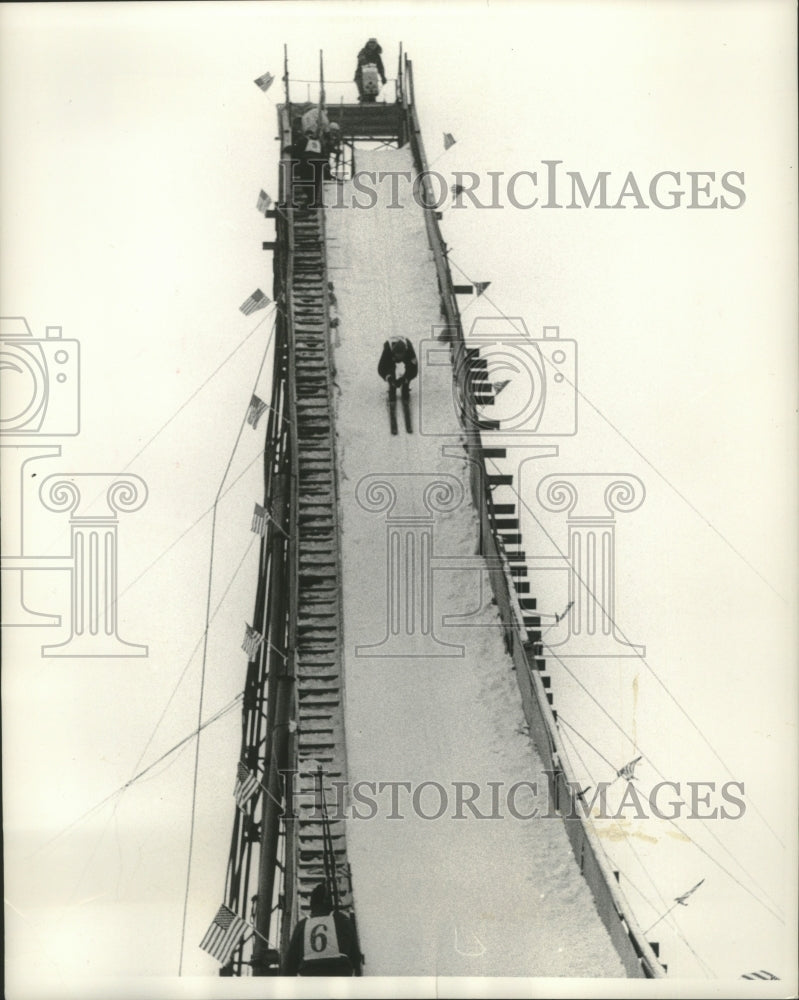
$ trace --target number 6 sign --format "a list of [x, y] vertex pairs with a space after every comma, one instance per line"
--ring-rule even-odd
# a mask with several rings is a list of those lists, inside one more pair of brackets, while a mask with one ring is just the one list
[[341, 957], [333, 914], [329, 915], [308, 917], [306, 921], [304, 939], [304, 961], [312, 961]]

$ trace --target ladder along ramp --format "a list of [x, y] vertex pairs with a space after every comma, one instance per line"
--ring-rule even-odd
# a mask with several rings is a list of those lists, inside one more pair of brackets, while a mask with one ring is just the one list
[[[390, 433], [386, 386], [376, 373], [383, 342], [395, 334], [410, 337], [424, 365], [424, 342], [433, 340], [443, 325], [437, 278], [421, 208], [401, 183], [396, 201], [387, 182], [378, 187], [378, 204], [368, 209], [351, 208], [353, 195], [365, 201], [349, 181], [326, 185], [327, 264], [337, 303], [338, 325], [333, 329], [336, 454], [340, 515], [344, 698], [348, 790], [346, 836], [360, 936], [368, 975], [625, 976], [624, 967], [599, 916], [560, 819], [547, 816], [547, 775], [526, 731], [521, 696], [486, 572], [476, 557], [479, 522], [469, 494], [469, 470], [453, 400], [451, 367], [439, 364], [413, 383], [410, 408], [414, 433], [407, 433], [398, 403], [398, 434]], [[410, 151], [406, 148], [358, 152], [357, 171], [414, 171]], [[458, 800], [458, 787], [482, 816]], [[445, 622], [448, 616], [463, 616], [459, 626]]]

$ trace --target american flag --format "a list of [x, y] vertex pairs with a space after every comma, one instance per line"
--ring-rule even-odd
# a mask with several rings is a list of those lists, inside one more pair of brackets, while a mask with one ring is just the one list
[[253, 428], [257, 427], [258, 421], [261, 415], [267, 407], [267, 404], [262, 401], [257, 395], [252, 395], [247, 414], [247, 421]]
[[686, 906], [688, 905], [687, 901], [690, 896], [703, 884], [704, 880], [703, 878], [699, 883], [682, 895], [675, 898], [675, 902], [680, 904]]
[[443, 143], [445, 151], [450, 149], [457, 142], [451, 133], [443, 133]]
[[246, 315], [249, 315], [254, 312], [265, 307], [270, 303], [270, 300], [260, 289], [256, 289], [252, 294], [240, 307], [240, 311]]
[[246, 806], [249, 801], [257, 792], [260, 786], [258, 778], [240, 761], [237, 768], [237, 777], [234, 792], [234, 796], [238, 806], [241, 810], [246, 812]]
[[226, 965], [249, 925], [224, 904], [222, 904], [208, 930], [200, 943], [200, 947], [222, 964]]
[[268, 72], [254, 81], [264, 93], [268, 90], [274, 81], [274, 76]]
[[628, 781], [635, 779], [635, 775], [634, 771], [636, 766], [643, 756], [639, 756], [626, 764], [620, 769], [617, 772], [617, 777], [621, 777]]
[[261, 645], [264, 637], [254, 628], [247, 624], [245, 635], [241, 648], [247, 653], [249, 659], [253, 659]]
[[751, 973], [742, 975], [741, 978], [749, 980], [753, 980], [757, 979], [778, 981], [779, 977], [765, 970], [761, 970]]
[[253, 516], [251, 526], [251, 530], [256, 533], [264, 536], [266, 532], [266, 524], [270, 517], [265, 507], [255, 503]]
[[489, 281], [482, 282], [475, 282], [474, 284], [476, 296], [481, 296], [490, 285], [492, 283]]
[[257, 210], [262, 213], [266, 212], [270, 207], [272, 203], [272, 199], [265, 191], [261, 190], [257, 202]]

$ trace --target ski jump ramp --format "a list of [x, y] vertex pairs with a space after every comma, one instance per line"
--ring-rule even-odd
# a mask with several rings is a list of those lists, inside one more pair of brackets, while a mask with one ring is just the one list
[[[367, 976], [663, 977], [666, 972], [630, 910], [579, 799], [552, 702], [542, 638], [514, 504], [494, 502], [492, 487], [510, 485], [513, 476], [488, 474], [486, 459], [505, 457], [504, 448], [484, 446], [481, 431], [499, 428], [485, 413], [494, 392], [485, 357], [465, 342], [443, 241], [429, 199], [426, 158], [413, 101], [412, 65], [404, 59], [394, 104], [336, 107], [340, 131], [351, 158], [341, 178], [323, 183], [323, 208], [308, 201], [308, 183], [292, 180], [293, 118], [303, 105], [278, 106], [282, 153], [280, 202], [266, 214], [276, 220], [275, 254], [276, 349], [265, 458], [265, 530], [254, 621], [266, 639], [248, 665], [241, 759], [265, 774], [259, 814], [235, 818], [225, 899], [233, 913], [248, 906], [257, 866], [256, 937], [249, 962], [240, 947], [231, 965], [233, 974], [275, 975], [315, 884], [323, 877], [357, 926]], [[394, 335], [412, 340], [420, 366], [408, 400], [392, 409], [377, 367], [384, 342]]]

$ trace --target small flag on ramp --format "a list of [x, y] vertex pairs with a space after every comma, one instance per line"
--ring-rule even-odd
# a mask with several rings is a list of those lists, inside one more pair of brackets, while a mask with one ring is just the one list
[[642, 755], [625, 764], [621, 769], [617, 770], [617, 777], [621, 777], [628, 781], [635, 779], [635, 768], [642, 758]]
[[454, 145], [456, 144], [456, 140], [451, 133], [445, 132], [443, 135], [443, 143], [445, 151], [450, 149]]
[[222, 904], [199, 946], [222, 964], [226, 965], [249, 925], [224, 904]]
[[271, 301], [260, 289], [256, 289], [252, 294], [239, 308], [242, 313], [249, 315], [258, 310], [266, 307]]
[[699, 883], [682, 895], [675, 898], [675, 902], [681, 905], [686, 906], [688, 905], [688, 899], [703, 883], [706, 879], [702, 879]]
[[267, 522], [270, 518], [266, 508], [255, 502], [251, 526], [251, 530], [257, 534], [264, 536], [266, 532], [266, 526]]
[[267, 407], [267, 404], [260, 399], [257, 395], [253, 395], [250, 402], [246, 420], [253, 428], [257, 427], [258, 421], [261, 415]]
[[234, 795], [237, 805], [241, 810], [246, 812], [246, 807], [251, 798], [256, 794], [260, 786], [257, 777], [240, 761], [237, 768], [237, 777], [234, 791]]
[[481, 296], [491, 284], [491, 281], [485, 281], [483, 282], [475, 282], [474, 287], [476, 296]]
[[253, 659], [261, 645], [263, 640], [261, 633], [249, 625], [246, 625], [245, 637], [240, 648], [247, 654], [249, 659]]
[[268, 91], [274, 81], [274, 76], [268, 72], [263, 75], [254, 81], [257, 86], [264, 92]]
[[742, 975], [741, 978], [749, 980], [756, 980], [754, 979], [766, 980], [779, 981], [779, 977], [765, 970], [762, 970]]
[[272, 203], [272, 199], [265, 191], [261, 190], [257, 202], [257, 210], [261, 213], [265, 213], [270, 207]]

